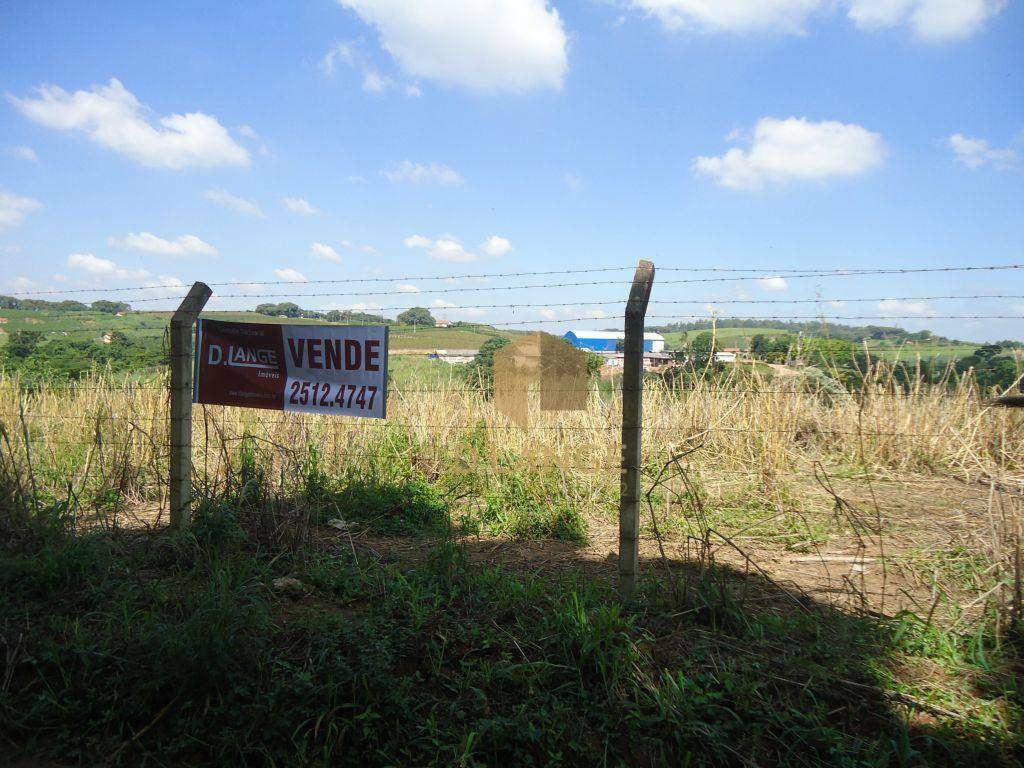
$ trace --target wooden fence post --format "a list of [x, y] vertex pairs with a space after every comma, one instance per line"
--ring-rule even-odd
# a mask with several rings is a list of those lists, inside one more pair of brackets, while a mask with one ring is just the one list
[[655, 274], [653, 262], [642, 260], [638, 263], [625, 312], [625, 332], [622, 389], [622, 452], [620, 490], [619, 540], [619, 594], [623, 601], [630, 600], [636, 584], [638, 565], [641, 449], [644, 334], [645, 317]]
[[186, 529], [190, 522], [192, 459], [192, 390], [193, 372], [192, 349], [192, 330], [198, 316], [212, 294], [212, 290], [203, 282], [196, 282], [171, 318], [170, 326], [170, 523], [173, 528]]

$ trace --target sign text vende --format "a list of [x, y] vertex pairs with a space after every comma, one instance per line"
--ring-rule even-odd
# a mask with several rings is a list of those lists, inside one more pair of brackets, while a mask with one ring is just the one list
[[386, 418], [388, 330], [387, 326], [337, 326], [234, 323], [201, 318], [197, 325], [193, 402], [304, 412]]

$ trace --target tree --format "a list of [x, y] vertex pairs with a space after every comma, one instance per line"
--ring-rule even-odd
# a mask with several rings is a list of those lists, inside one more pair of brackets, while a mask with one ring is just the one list
[[697, 335], [690, 344], [690, 350], [692, 361], [694, 366], [704, 367], [715, 362], [715, 356], [716, 348], [714, 336], [710, 331], [705, 331]]
[[752, 337], [750, 348], [752, 356], [756, 359], [765, 360], [771, 351], [771, 343], [768, 336], [764, 334], [757, 334]]
[[421, 307], [414, 307], [401, 313], [397, 317], [397, 321], [402, 324], [418, 326], [434, 326], [436, 322], [428, 309]]
[[91, 310], [111, 314], [116, 314], [120, 312], [128, 312], [131, 308], [129, 304], [122, 302], [115, 302], [104, 300], [98, 300], [91, 303]]
[[19, 362], [24, 360], [32, 355], [36, 351], [43, 339], [43, 333], [36, 331], [26, 331], [22, 330], [13, 332], [3, 350], [5, 358], [12, 362]]
[[492, 337], [483, 343], [473, 361], [466, 366], [465, 375], [470, 384], [476, 386], [488, 393], [493, 393], [494, 373], [494, 356], [495, 352], [511, 343], [508, 338], [500, 337]]
[[278, 304], [270, 303], [264, 303], [260, 304], [255, 307], [255, 312], [270, 316], [282, 316], [290, 318], [298, 318], [310, 315], [316, 313], [308, 313], [303, 310], [296, 304], [292, 302], [283, 302]]

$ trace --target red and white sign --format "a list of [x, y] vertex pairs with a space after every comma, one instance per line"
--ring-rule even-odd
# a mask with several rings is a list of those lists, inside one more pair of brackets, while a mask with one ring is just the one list
[[333, 326], [236, 323], [201, 318], [197, 321], [193, 402], [290, 411], [382, 418], [386, 418], [388, 326]]

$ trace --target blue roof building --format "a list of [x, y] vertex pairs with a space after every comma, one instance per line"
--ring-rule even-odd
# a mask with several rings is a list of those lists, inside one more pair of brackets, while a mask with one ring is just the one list
[[[570, 330], [563, 335], [575, 347], [598, 353], [614, 353], [621, 350], [621, 345], [625, 337], [624, 332], [593, 331], [585, 330]], [[644, 333], [644, 353], [660, 353], [664, 351], [665, 343], [664, 337], [657, 333]]]

